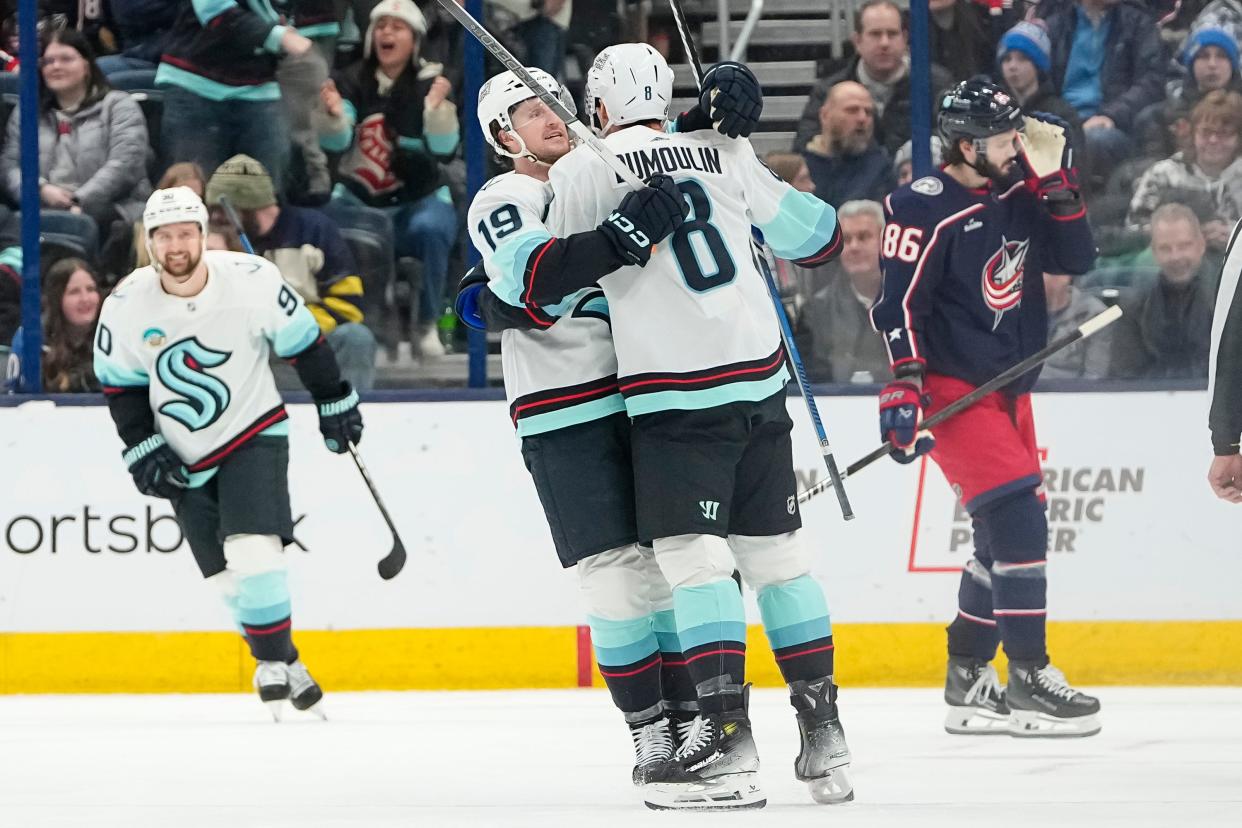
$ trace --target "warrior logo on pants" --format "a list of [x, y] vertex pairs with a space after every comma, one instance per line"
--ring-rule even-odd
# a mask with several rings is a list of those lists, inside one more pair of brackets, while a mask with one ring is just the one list
[[220, 417], [230, 402], [230, 391], [225, 383], [205, 370], [223, 365], [232, 355], [228, 352], [217, 351], [204, 346], [195, 336], [176, 342], [163, 350], [157, 360], [156, 369], [160, 382], [171, 391], [182, 395], [182, 399], [167, 402], [160, 406], [160, 413], [179, 421], [191, 431], [198, 431], [211, 425]]

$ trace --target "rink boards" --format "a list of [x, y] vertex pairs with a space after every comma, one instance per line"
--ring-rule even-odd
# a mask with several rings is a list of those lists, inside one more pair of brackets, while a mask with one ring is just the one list
[[[374, 569], [391, 541], [351, 461], [324, 450], [311, 406], [291, 406], [292, 490], [298, 545], [289, 549], [296, 641], [323, 684], [336, 689], [568, 687], [599, 681], [592, 668], [573, 574], [559, 568], [502, 401], [368, 404], [364, 407], [367, 429], [361, 449], [411, 553], [405, 572], [388, 583]], [[1210, 456], [1202, 391], [1133, 394], [1041, 394], [1034, 400], [1049, 500], [1050, 640], [1055, 659], [1083, 684], [1190, 684], [1242, 682], [1242, 558], [1237, 532], [1242, 511], [1213, 499], [1204, 480]], [[252, 663], [211, 590], [203, 585], [166, 503], [137, 495], [119, 457], [121, 447], [105, 408], [36, 402], [0, 409], [0, 692], [221, 691], [246, 689]], [[857, 519], [844, 524], [830, 492], [803, 507], [806, 529], [832, 609], [840, 680], [853, 685], [930, 685], [943, 680], [944, 624], [953, 616], [959, 568], [970, 555], [970, 524], [934, 465], [902, 467], [884, 460], [847, 482]], [[873, 397], [832, 397], [819, 400], [840, 460], [850, 462], [876, 444]], [[802, 402], [791, 398], [798, 475], [807, 485], [824, 474]], [[751, 630], [750, 676], [761, 685], [779, 681], [758, 628]]]

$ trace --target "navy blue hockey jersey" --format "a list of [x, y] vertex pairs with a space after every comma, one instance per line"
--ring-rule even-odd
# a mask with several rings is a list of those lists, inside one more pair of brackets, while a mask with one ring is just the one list
[[[1094, 265], [1095, 243], [1084, 210], [1066, 218], [1052, 217], [1020, 181], [1002, 192], [992, 187], [968, 189], [940, 170], [893, 192], [885, 200], [886, 223], [881, 251], [883, 289], [871, 312], [873, 327], [883, 335], [893, 367], [914, 359], [925, 360], [928, 371], [952, 376], [978, 386], [1046, 345], [1048, 325], [1042, 273], [1084, 274]], [[1012, 394], [1024, 393], [1034, 384], [1039, 371], [1032, 371], [1005, 389]]]

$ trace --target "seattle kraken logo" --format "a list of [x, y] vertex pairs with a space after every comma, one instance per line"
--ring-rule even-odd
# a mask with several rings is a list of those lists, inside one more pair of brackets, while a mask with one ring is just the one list
[[167, 388], [183, 397], [160, 405], [160, 413], [180, 422], [192, 432], [204, 429], [216, 422], [230, 402], [230, 391], [226, 384], [205, 370], [219, 366], [226, 362], [232, 354], [206, 348], [195, 336], [175, 342], [161, 352], [156, 363], [156, 372], [161, 383]]

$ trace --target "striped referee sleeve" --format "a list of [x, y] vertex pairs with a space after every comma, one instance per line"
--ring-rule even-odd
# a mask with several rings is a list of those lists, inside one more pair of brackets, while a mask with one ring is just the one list
[[1237, 454], [1242, 433], [1242, 293], [1238, 290], [1242, 267], [1242, 245], [1239, 241], [1242, 225], [1240, 221], [1234, 228], [1228, 244], [1220, 277], [1216, 304], [1213, 316], [1209, 372], [1209, 396], [1210, 400], [1209, 425], [1214, 453], [1219, 456]]

